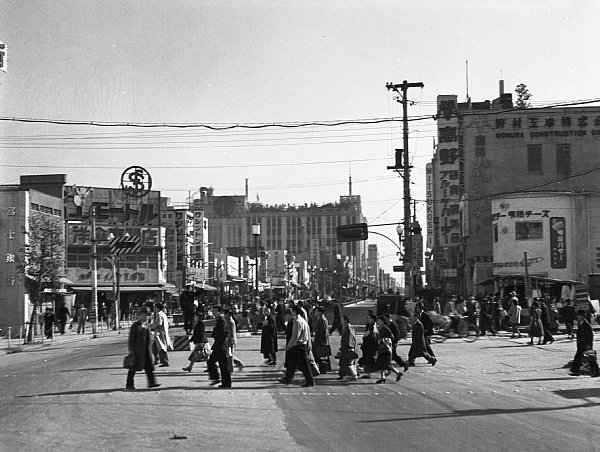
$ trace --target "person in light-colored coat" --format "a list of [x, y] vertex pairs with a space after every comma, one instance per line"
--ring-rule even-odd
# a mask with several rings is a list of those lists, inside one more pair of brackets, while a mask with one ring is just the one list
[[522, 308], [518, 305], [518, 298], [515, 296], [511, 298], [511, 305], [509, 309], [508, 315], [512, 334], [511, 338], [515, 338], [515, 335], [518, 335], [519, 339], [522, 336], [518, 329], [520, 323], [521, 315]]
[[159, 367], [169, 367], [169, 362], [167, 352], [169, 348], [172, 349], [172, 344], [169, 332], [169, 327], [168, 318], [164, 310], [164, 305], [161, 303], [157, 303], [154, 322], [152, 328], [155, 334], [155, 344], [158, 350], [158, 354], [160, 362]]

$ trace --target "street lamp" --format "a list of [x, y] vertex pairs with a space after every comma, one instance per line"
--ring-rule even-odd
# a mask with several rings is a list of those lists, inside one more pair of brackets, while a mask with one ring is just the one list
[[258, 251], [258, 238], [261, 233], [260, 226], [259, 222], [252, 225], [252, 234], [254, 238], [255, 258], [255, 297], [259, 297], [259, 293], [258, 274], [259, 270], [258, 265], [259, 260]]

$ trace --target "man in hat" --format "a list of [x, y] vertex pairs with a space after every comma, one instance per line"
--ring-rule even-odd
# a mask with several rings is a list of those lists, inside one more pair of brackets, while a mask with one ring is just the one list
[[[577, 350], [571, 366], [571, 375], [576, 376], [580, 376], [580, 368], [582, 364], [584, 353], [589, 350], [593, 350], [593, 331], [591, 326], [586, 317], [586, 311], [582, 310], [578, 310], [577, 313], [578, 328], [577, 335]], [[592, 377], [596, 377], [600, 376], [600, 370], [597, 361], [595, 358], [589, 360], [590, 373]]]
[[130, 354], [135, 356], [135, 362], [133, 367], [129, 369], [126, 382], [126, 390], [134, 390], [134, 378], [136, 371], [144, 370], [146, 374], [149, 388], [154, 388], [160, 386], [155, 380], [151, 348], [151, 342], [150, 329], [147, 322], [148, 318], [148, 308], [142, 307], [139, 312], [137, 320], [131, 325], [128, 342], [128, 349]]

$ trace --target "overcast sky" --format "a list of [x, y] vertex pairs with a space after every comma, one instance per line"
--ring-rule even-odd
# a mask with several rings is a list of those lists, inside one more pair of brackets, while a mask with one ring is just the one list
[[[8, 46], [7, 72], [0, 76], [0, 184], [17, 183], [21, 174], [67, 173], [69, 184], [118, 187], [123, 169], [140, 164], [152, 173], [154, 186], [175, 202], [182, 202], [202, 186], [213, 186], [217, 195], [243, 194], [246, 177], [249, 181], [249, 200], [272, 204], [330, 203], [349, 193], [348, 178], [351, 171], [354, 193], [362, 196], [364, 214], [372, 225], [402, 220], [402, 180], [385, 168], [393, 163], [394, 149], [402, 147], [402, 126], [398, 121], [359, 125], [359, 121], [402, 116], [401, 106], [385, 88], [386, 82], [423, 82], [424, 89], [410, 89], [410, 117], [434, 116], [436, 95], [455, 93], [462, 102], [467, 96], [466, 59], [469, 63], [469, 94], [475, 102], [496, 98], [501, 75], [509, 92], [519, 83], [527, 84], [535, 106], [560, 101], [598, 98], [600, 63], [596, 47], [600, 39], [600, 5], [594, 1], [349, 1], [339, 2], [233, 1], [42, 1], [0, 0], [0, 40]], [[176, 123], [213, 125], [310, 123], [347, 120], [351, 123], [339, 126], [240, 128], [216, 131], [205, 128], [158, 128], [108, 127], [14, 122], [5, 118], [127, 123]], [[425, 200], [425, 165], [432, 159], [435, 122], [426, 119], [410, 122], [413, 194], [417, 200]], [[373, 235], [369, 243], [378, 243], [386, 272], [397, 262], [396, 251], [389, 241]], [[395, 238], [394, 226], [373, 229]], [[425, 203], [417, 204], [418, 216], [424, 224]]]

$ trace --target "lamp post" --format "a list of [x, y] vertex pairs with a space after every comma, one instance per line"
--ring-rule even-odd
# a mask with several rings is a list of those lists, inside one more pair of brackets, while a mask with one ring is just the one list
[[[120, 256], [116, 253], [112, 253], [111, 256], [110, 261], [112, 265], [113, 277], [113, 292], [115, 296], [115, 325], [113, 329], [118, 331], [120, 335], [120, 278]], [[115, 237], [113, 233], [110, 233], [108, 237], [109, 242], [112, 241]], [[126, 233], [126, 237], [130, 234]]]
[[259, 273], [259, 269], [258, 265], [259, 261], [258, 250], [258, 238], [261, 234], [259, 222], [252, 225], [252, 234], [254, 238], [255, 258], [255, 292], [254, 296], [257, 297], [259, 296], [259, 281], [258, 277]]

